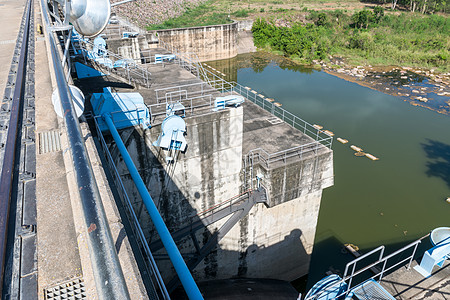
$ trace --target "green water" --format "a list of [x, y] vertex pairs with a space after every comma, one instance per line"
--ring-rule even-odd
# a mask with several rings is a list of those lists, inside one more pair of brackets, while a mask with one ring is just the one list
[[[245, 54], [236, 59], [207, 63], [228, 75], [227, 80], [234, 80], [282, 103], [284, 108], [312, 124], [319, 124], [332, 131], [339, 137], [348, 139], [349, 143], [345, 145], [333, 140], [335, 185], [324, 190], [320, 211], [310, 272], [310, 281], [314, 282], [322, 277], [329, 268], [342, 271], [350, 257], [341, 253], [342, 244], [351, 243], [358, 245], [361, 250], [366, 251], [383, 244], [395, 249], [426, 234], [435, 227], [450, 226], [450, 205], [445, 200], [450, 194], [450, 117], [422, 108], [412, 106], [398, 98], [338, 78], [322, 72], [291, 64], [281, 59], [265, 55]], [[356, 145], [381, 159], [373, 162], [365, 157], [356, 157], [349, 145]]]

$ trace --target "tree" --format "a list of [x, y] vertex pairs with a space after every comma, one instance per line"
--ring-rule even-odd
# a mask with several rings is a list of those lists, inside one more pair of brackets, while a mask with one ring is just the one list
[[370, 21], [373, 19], [373, 13], [367, 10], [363, 10], [359, 12], [354, 14], [352, 17], [355, 27], [360, 28], [360, 29], [364, 27], [363, 26], [367, 29]]
[[316, 25], [319, 26], [324, 26], [328, 23], [327, 16], [325, 13], [319, 13], [317, 18]]
[[377, 23], [379, 23], [381, 19], [384, 15], [384, 10], [382, 6], [376, 6], [374, 9], [373, 13], [374, 21]]

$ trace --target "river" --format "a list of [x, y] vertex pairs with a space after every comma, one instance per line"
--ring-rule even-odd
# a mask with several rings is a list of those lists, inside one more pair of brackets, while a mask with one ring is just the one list
[[[319, 124], [335, 133], [335, 137], [349, 139], [349, 144], [342, 144], [335, 140], [333, 145], [335, 182], [333, 187], [324, 190], [318, 222], [309, 278], [310, 285], [324, 276], [327, 270], [342, 272], [350, 257], [342, 252], [342, 244], [347, 243], [356, 244], [364, 253], [382, 244], [395, 249], [430, 232], [435, 227], [450, 226], [450, 204], [445, 201], [450, 194], [450, 117], [424, 108], [413, 106], [399, 98], [353, 83], [314, 69], [293, 64], [280, 57], [264, 54], [245, 54], [233, 59], [207, 63], [226, 74], [226, 79], [249, 87], [282, 104], [284, 108], [312, 124]], [[373, 161], [365, 157], [356, 157], [349, 145], [355, 145], [381, 159]]]

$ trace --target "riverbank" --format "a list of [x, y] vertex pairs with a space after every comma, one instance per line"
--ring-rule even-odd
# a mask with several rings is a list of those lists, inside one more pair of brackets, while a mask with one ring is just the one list
[[450, 115], [450, 73], [436, 74], [433, 69], [429, 70], [409, 67], [385, 66], [358, 66], [354, 67], [346, 64], [342, 58], [336, 57], [330, 57], [330, 62], [318, 61], [313, 62], [315, 66], [320, 68], [327, 73], [348, 81], [397, 97], [409, 103], [414, 106], [420, 106], [443, 114]]

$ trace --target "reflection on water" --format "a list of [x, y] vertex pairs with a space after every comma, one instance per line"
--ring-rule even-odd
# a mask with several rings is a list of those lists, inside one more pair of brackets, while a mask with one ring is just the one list
[[[324, 276], [326, 270], [344, 271], [345, 263], [352, 258], [341, 253], [342, 243], [354, 243], [364, 252], [381, 244], [395, 247], [423, 236], [436, 227], [450, 225], [450, 205], [445, 200], [450, 194], [450, 117], [419, 107], [412, 106], [396, 97], [382, 93], [310, 68], [296, 65], [282, 57], [265, 54], [245, 54], [233, 59], [207, 63], [228, 75], [227, 81], [236, 81], [282, 103], [283, 107], [312, 124], [319, 124], [332, 131], [339, 137], [348, 139], [349, 143], [344, 145], [334, 141], [334, 156], [335, 185], [325, 190], [323, 194], [310, 273], [309, 285]], [[356, 145], [379, 158], [379, 161], [372, 161], [364, 157], [356, 157], [349, 145]], [[328, 243], [331, 239], [338, 242]], [[417, 81], [424, 80], [418, 77]]]

